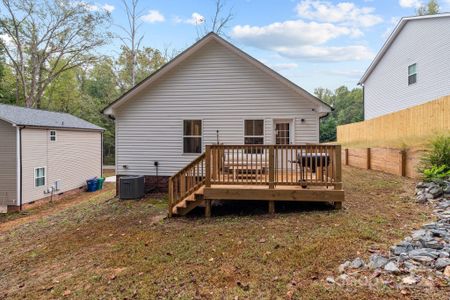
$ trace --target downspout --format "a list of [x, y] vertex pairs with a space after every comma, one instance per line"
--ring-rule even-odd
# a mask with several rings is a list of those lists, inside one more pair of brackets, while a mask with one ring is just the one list
[[22, 129], [25, 127], [18, 127], [18, 137], [19, 149], [18, 147], [19, 155], [19, 196], [19, 210], [22, 211], [23, 201], [23, 174], [22, 155]]
[[104, 156], [103, 158], [104, 152], [104, 144], [103, 146], [104, 133], [105, 132], [101, 131], [101, 164], [100, 177], [103, 178], [103, 170]]

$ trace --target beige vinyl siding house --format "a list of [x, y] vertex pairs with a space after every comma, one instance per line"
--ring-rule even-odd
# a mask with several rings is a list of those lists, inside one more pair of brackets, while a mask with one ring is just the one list
[[[26, 128], [22, 130], [22, 161], [23, 183], [23, 203], [34, 201], [48, 196], [47, 190], [58, 181], [59, 187], [59, 193], [83, 187], [86, 183], [86, 179], [94, 177], [100, 177], [102, 173], [101, 148], [101, 132], [66, 130], [55, 130], [57, 141], [50, 141], [49, 136], [50, 129], [28, 129]], [[35, 169], [45, 167], [45, 186], [35, 187]]]
[[[267, 144], [275, 144], [275, 129], [283, 124], [287, 128], [285, 140], [292, 144], [311, 143], [319, 143], [319, 119], [331, 111], [330, 107], [283, 77], [241, 51], [215, 34], [209, 34], [104, 110], [104, 114], [114, 117], [116, 126], [116, 171], [118, 175], [138, 175], [155, 176], [157, 169], [160, 176], [167, 177], [173, 175], [205, 150], [205, 145], [218, 143], [231, 144], [244, 144], [247, 140]], [[195, 153], [186, 153], [185, 149], [191, 141], [199, 148]], [[258, 121], [256, 131], [250, 133], [246, 125], [250, 121]], [[191, 132], [186, 132], [186, 122], [194, 124], [197, 128]]]
[[12, 127], [9, 123], [0, 120], [0, 204], [7, 205], [14, 205], [17, 200], [17, 172], [16, 165], [17, 167], [16, 134], [16, 128]]
[[3, 167], [0, 172], [0, 195], [7, 193], [9, 198], [1, 200], [0, 206], [18, 207], [22, 205], [54, 195], [58, 195], [84, 187], [86, 183], [86, 179], [102, 175], [102, 139], [103, 129], [71, 115], [17, 107], [6, 105], [0, 105], [0, 160]]

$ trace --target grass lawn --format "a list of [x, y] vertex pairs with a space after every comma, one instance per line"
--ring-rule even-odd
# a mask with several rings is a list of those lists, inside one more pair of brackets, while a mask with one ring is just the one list
[[[370, 289], [360, 286], [342, 288], [327, 284], [324, 279], [329, 275], [335, 275], [337, 266], [344, 261], [359, 256], [366, 258], [370, 255], [369, 249], [389, 250], [389, 246], [429, 218], [428, 208], [414, 203], [411, 199], [414, 189], [413, 181], [385, 174], [344, 167], [346, 199], [343, 210], [336, 211], [323, 206], [286, 206], [282, 212], [272, 216], [262, 213], [241, 214], [239, 209], [217, 216], [218, 208], [213, 208], [213, 217], [208, 220], [203, 218], [201, 213], [187, 218], [162, 219], [166, 213], [166, 201], [164, 197], [147, 199], [143, 201], [120, 201], [115, 199], [112, 185], [82, 201], [47, 214], [40, 211], [30, 211], [24, 216], [19, 215], [14, 219], [0, 218], [0, 298], [23, 299], [61, 298], [76, 299], [165, 299], [170, 298], [193, 299], [269, 299], [273, 298], [314, 299], [344, 299], [403, 298], [399, 291], [383, 287]], [[446, 293], [441, 290], [434, 290], [425, 297], [444, 299]], [[417, 292], [416, 297], [426, 296]]]

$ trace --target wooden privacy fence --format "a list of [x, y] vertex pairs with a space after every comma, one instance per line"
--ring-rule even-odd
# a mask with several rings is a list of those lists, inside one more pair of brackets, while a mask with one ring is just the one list
[[417, 172], [417, 167], [424, 152], [423, 150], [411, 149], [405, 150], [390, 148], [356, 148], [352, 149], [346, 148], [342, 150], [342, 160], [345, 165], [347, 165], [364, 169], [370, 169], [412, 178], [417, 178], [421, 175]]
[[379, 117], [366, 121], [339, 126], [337, 128], [337, 142], [346, 145], [369, 145], [377, 146], [396, 145], [404, 143], [408, 143], [408, 140], [415, 140], [435, 134], [450, 132], [450, 95], [429, 102]]

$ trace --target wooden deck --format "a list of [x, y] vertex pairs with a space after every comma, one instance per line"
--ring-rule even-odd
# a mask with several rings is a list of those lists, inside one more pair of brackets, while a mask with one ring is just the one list
[[227, 201], [246, 200], [259, 200], [268, 201], [269, 212], [274, 213], [274, 201], [313, 201], [330, 202], [334, 204], [336, 208], [340, 208], [344, 199], [344, 193], [341, 180], [341, 150], [339, 145], [212, 145], [206, 147], [206, 152], [200, 156], [169, 180], [169, 217], [174, 214], [183, 215], [198, 206], [205, 206], [205, 216], [211, 216], [211, 202], [215, 200]]

